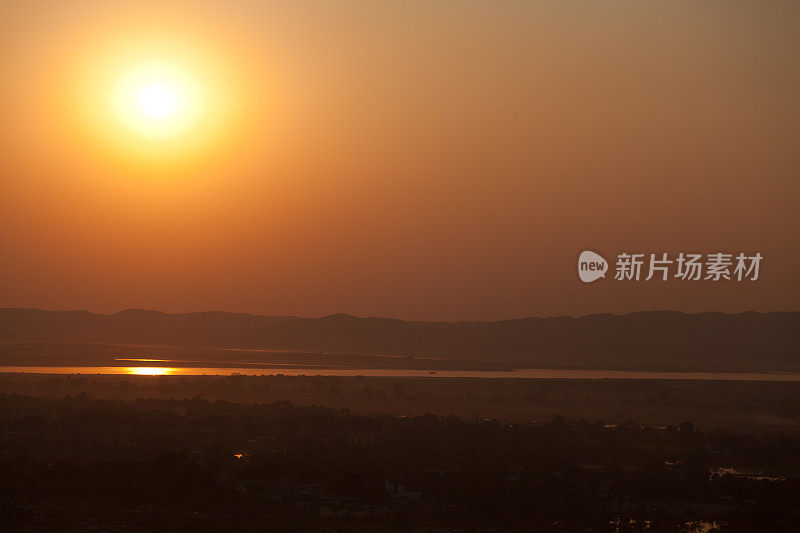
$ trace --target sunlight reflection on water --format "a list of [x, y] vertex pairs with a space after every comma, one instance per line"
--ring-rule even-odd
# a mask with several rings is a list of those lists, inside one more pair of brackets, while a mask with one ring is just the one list
[[124, 373], [135, 375], [148, 375], [152, 376], [163, 375], [168, 375], [176, 373], [179, 369], [175, 368], [161, 367], [123, 367]]

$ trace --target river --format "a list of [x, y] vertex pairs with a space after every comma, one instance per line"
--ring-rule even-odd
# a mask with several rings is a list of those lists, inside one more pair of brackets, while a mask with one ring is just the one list
[[0, 366], [0, 373], [72, 374], [93, 375], [99, 374], [130, 375], [230, 375], [234, 374], [251, 375], [303, 375], [397, 377], [460, 378], [510, 378], [533, 379], [622, 379], [744, 381], [800, 381], [800, 373], [670, 372], [609, 370], [551, 369], [517, 369], [510, 371], [459, 371], [447, 370], [431, 371], [422, 369], [318, 368], [306, 368], [202, 367], [138, 366], [131, 367], [114, 366]]

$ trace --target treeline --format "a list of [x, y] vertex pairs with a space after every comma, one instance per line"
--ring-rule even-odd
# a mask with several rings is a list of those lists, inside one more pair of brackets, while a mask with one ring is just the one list
[[546, 423], [503, 423], [493, 419], [469, 421], [452, 416], [355, 415], [344, 409], [292, 405], [288, 402], [253, 404], [208, 401], [200, 397], [183, 400], [141, 399], [131, 402], [93, 399], [82, 394], [49, 400], [13, 395], [0, 395], [0, 501], [7, 524], [20, 529], [44, 527], [48, 517], [61, 516], [62, 530], [96, 524], [102, 530], [135, 520], [143, 529], [158, 527], [158, 520], [169, 520], [176, 528], [197, 527], [205, 515], [229, 516], [231, 528], [250, 528], [265, 520], [290, 526], [354, 525], [368, 529], [393, 526], [523, 529], [610, 530], [621, 521], [673, 529], [692, 521], [714, 522], [730, 530], [759, 526], [773, 530], [791, 530], [800, 518], [800, 483], [796, 479], [800, 455], [800, 437], [770, 434], [741, 435], [720, 431], [698, 431], [688, 420], [665, 428], [642, 427], [632, 421], [614, 426], [555, 417]]

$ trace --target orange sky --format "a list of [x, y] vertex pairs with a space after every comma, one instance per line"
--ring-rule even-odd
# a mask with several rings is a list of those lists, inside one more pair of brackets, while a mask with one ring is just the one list
[[[798, 309], [800, 165], [800, 5], [793, 2], [480, 2], [169, 2], [36, 2], [8, 0], [0, 4], [0, 247], [0, 305], [111, 312], [136, 306], [174, 312], [216, 309], [244, 312], [314, 316], [338, 312], [417, 319], [482, 319], [660, 309], [728, 311]], [[137, 53], [165, 57], [196, 73], [217, 107], [186, 136], [161, 144], [128, 136], [103, 106], [103, 91]], [[574, 266], [582, 249], [594, 249], [611, 258], [618, 252], [760, 252], [765, 257], [759, 282], [580, 283]]]

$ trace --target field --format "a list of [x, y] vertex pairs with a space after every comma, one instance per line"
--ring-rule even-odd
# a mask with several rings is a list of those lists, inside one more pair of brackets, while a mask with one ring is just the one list
[[745, 432], [800, 432], [800, 383], [730, 381], [533, 379], [409, 378], [268, 375], [264, 376], [163, 376], [0, 374], [0, 393], [62, 398], [83, 393], [93, 398], [108, 398], [132, 401], [138, 398], [184, 399], [198, 396], [208, 400], [253, 403], [291, 402], [296, 405], [322, 405], [362, 414], [423, 415], [427, 413], [446, 416], [455, 415], [467, 420], [487, 418], [515, 422], [546, 421], [557, 415], [570, 419], [615, 424], [632, 421], [644, 426], [663, 427], [688, 421], [703, 429], [719, 428]]

